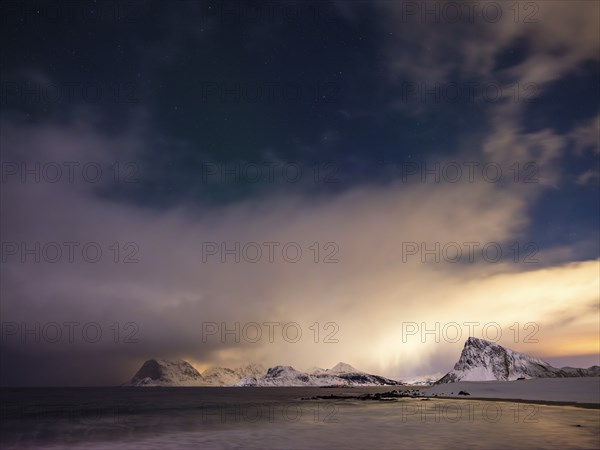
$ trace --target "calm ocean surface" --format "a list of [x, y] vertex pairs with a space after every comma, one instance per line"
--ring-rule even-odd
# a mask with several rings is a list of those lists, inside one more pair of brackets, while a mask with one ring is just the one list
[[600, 410], [571, 407], [470, 400], [448, 400], [396, 399], [392, 401], [332, 400], [300, 400], [304, 397], [390, 391], [389, 387], [379, 388], [329, 389], [309, 388], [48, 388], [2, 389], [0, 395], [0, 448], [88, 448], [92, 449], [131, 448], [167, 449], [178, 448], [251, 448], [320, 449], [361, 448], [406, 449], [469, 448], [511, 449], [540, 448], [573, 449], [578, 448], [597, 449], [600, 445]]

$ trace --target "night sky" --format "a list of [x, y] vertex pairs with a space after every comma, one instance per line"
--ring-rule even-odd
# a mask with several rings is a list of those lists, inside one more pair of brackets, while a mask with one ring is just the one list
[[[301, 369], [344, 361], [367, 371], [397, 378], [450, 371], [467, 334], [458, 343], [412, 338], [403, 343], [402, 323], [494, 322], [502, 326], [502, 345], [564, 365], [587, 366], [598, 363], [599, 345], [600, 11], [595, 1], [483, 2], [472, 12], [467, 3], [380, 1], [174, 1], [7, 2], [0, 3], [1, 169], [1, 381], [3, 385], [110, 385], [124, 382], [150, 357], [185, 358], [200, 369], [215, 365], [288, 364]], [[203, 339], [203, 323], [265, 323], [299, 323], [304, 334], [300, 342]], [[504, 251], [498, 260], [479, 253], [456, 262], [405, 254], [411, 243], [428, 245], [468, 242], [493, 243]], [[206, 254], [208, 242], [233, 248], [259, 242], [264, 255], [253, 263], [254, 248], [240, 258]], [[99, 325], [103, 336], [95, 344], [81, 337], [80, 328], [91, 322]], [[283, 258], [279, 249], [293, 241], [304, 251], [297, 263]], [[86, 261], [79, 249], [92, 242], [103, 251], [96, 262]], [[40, 331], [50, 323], [60, 324], [62, 336], [54, 342]], [[527, 322], [537, 325], [536, 343], [526, 342], [522, 336]], [[328, 322], [337, 326], [336, 343], [322, 343]], [[278, 242], [273, 263], [268, 260], [264, 242]], [[70, 342], [65, 322], [79, 323]], [[310, 326], [316, 322], [322, 334], [316, 343]], [[78, 243], [70, 262], [66, 242]], [[522, 332], [517, 340], [510, 328], [517, 321]], [[58, 243], [63, 255], [56, 255], [47, 243]]]

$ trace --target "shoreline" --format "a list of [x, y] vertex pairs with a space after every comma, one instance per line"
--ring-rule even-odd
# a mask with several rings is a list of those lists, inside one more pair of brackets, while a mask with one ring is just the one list
[[445, 399], [469, 400], [501, 402], [534, 404], [550, 406], [571, 406], [589, 409], [600, 409], [600, 403], [583, 403], [571, 401], [556, 401], [544, 400], [522, 399], [495, 398], [491, 397], [452, 396], [424, 396], [420, 397], [413, 397], [416, 398], [439, 399]]

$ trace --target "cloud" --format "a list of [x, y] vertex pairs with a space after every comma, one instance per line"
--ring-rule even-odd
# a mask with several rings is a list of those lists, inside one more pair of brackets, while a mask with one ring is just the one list
[[573, 131], [569, 136], [575, 144], [574, 151], [576, 155], [580, 156], [587, 151], [591, 151], [593, 153], [600, 154], [600, 113], [598, 115], [575, 129]]
[[[297, 192], [262, 195], [226, 205], [208, 207], [184, 199], [176, 206], [162, 211], [107, 197], [80, 178], [74, 183], [23, 182], [13, 175], [2, 186], [2, 242], [24, 243], [30, 249], [36, 244], [79, 242], [73, 264], [64, 256], [56, 263], [35, 263], [29, 255], [23, 264], [19, 255], [3, 254], [2, 321], [28, 324], [71, 321], [100, 323], [105, 336], [97, 345], [77, 340], [73, 345], [25, 344], [12, 335], [1, 343], [7, 355], [14, 355], [12, 376], [27, 371], [33, 382], [101, 383], [117, 383], [128, 378], [142, 360], [155, 356], [188, 358], [199, 364], [285, 363], [303, 367], [314, 365], [329, 366], [344, 359], [364, 369], [396, 375], [407, 368], [444, 370], [446, 365], [435, 346], [404, 346], [398, 336], [401, 322], [471, 318], [483, 321], [540, 321], [555, 320], [566, 300], [574, 311], [583, 311], [598, 286], [588, 276], [595, 262], [531, 272], [532, 266], [485, 262], [480, 256], [470, 264], [422, 263], [418, 255], [403, 259], [404, 243], [424, 243], [431, 249], [436, 243], [499, 242], [507, 252], [511, 241], [520, 239], [531, 197], [493, 183], [403, 183], [400, 179], [382, 186], [366, 184], [316, 198]], [[116, 154], [129, 161], [158, 136], [142, 125], [121, 136], [108, 135], [86, 122], [27, 124], [7, 120], [2, 122], [2, 148], [10, 148], [2, 163], [17, 155], [31, 167], [33, 162], [95, 161], [104, 168]], [[264, 338], [258, 343], [212, 338], [203, 343], [202, 323], [226, 323], [229, 329], [252, 322], [263, 322], [298, 323], [304, 336], [294, 344], [277, 333], [273, 343]], [[255, 253], [235, 264], [230, 254], [223, 264], [217, 254], [203, 260], [202, 249], [204, 243], [224, 243], [229, 250], [253, 242], [264, 254], [258, 263], [247, 262]], [[123, 337], [126, 323], [136, 323], [138, 344], [114, 343], [114, 322]], [[95, 263], [84, 260], [78, 249], [91, 242], [98, 244], [104, 255]], [[575, 341], [589, 335], [590, 321], [564, 325]], [[287, 242], [301, 247], [303, 256], [295, 263], [280, 251]], [[52, 370], [31, 372], [32, 365], [54, 362]], [[268, 260], [267, 242], [276, 242], [273, 263]], [[116, 181], [111, 177], [99, 183], [105, 188]], [[83, 368], [68, 374], [74, 360]], [[338, 343], [322, 342], [331, 332]], [[539, 348], [551, 355], [551, 348], [542, 341]], [[140, 262], [127, 264], [122, 261], [131, 255]], [[340, 262], [323, 263], [328, 256]]]
[[[491, 13], [470, 15], [468, 5], [458, 3], [463, 8], [458, 20], [451, 20], [452, 15], [441, 8], [444, 2], [375, 2], [372, 7], [381, 13], [383, 19], [381, 31], [386, 37], [386, 47], [391, 73], [397, 76], [404, 74], [412, 75], [415, 80], [434, 82], [455, 81], [455, 76], [480, 81], [497, 81], [497, 75], [507, 75], [514, 82], [534, 82], [540, 85], [554, 81], [574, 70], [587, 61], [598, 61], [600, 44], [597, 38], [599, 7], [598, 3], [583, 1], [568, 2], [548, 2], [519, 5], [520, 11], [502, 4], [498, 15]], [[525, 44], [527, 54], [523, 60], [514, 65], [499, 71], [497, 61], [502, 51], [520, 42]], [[417, 15], [409, 13], [410, 3], [418, 9]], [[424, 13], [437, 10], [437, 13]]]
[[[23, 122], [7, 114], [1, 124], [2, 168], [2, 263], [2, 382], [12, 384], [110, 384], [125, 381], [148, 357], [184, 357], [201, 366], [216, 364], [236, 366], [248, 362], [330, 367], [341, 359], [365, 370], [392, 376], [407, 376], [449, 370], [457, 356], [462, 342], [403, 341], [402, 323], [424, 324], [428, 329], [454, 322], [498, 323], [503, 333], [500, 343], [542, 357], [591, 354], [597, 349], [598, 260], [576, 263], [583, 242], [534, 252], [538, 262], [524, 263], [531, 254], [523, 241], [533, 205], [546, 188], [561, 182], [560, 160], [565, 155], [597, 152], [598, 116], [564, 132], [549, 127], [530, 131], [525, 125], [527, 103], [513, 101], [508, 90], [498, 101], [483, 105], [484, 128], [462, 128], [458, 141], [471, 143], [456, 150], [453, 159], [438, 157], [441, 162], [463, 161], [492, 162], [508, 170], [515, 163], [535, 162], [536, 183], [446, 182], [419, 182], [418, 176], [406, 183], [397, 177], [385, 183], [356, 183], [350, 187], [315, 196], [313, 191], [278, 189], [225, 204], [209, 205], [186, 196], [167, 208], [158, 208], [151, 193], [169, 167], [144, 167], [147, 156], [186, 143], [161, 134], [150, 112], [139, 108], [119, 132], [105, 130], [105, 117], [77, 108], [58, 121]], [[504, 9], [502, 20], [489, 24], [478, 15], [474, 23], [425, 22], [420, 18], [405, 20], [407, 2], [376, 2], [380, 49], [387, 67], [385, 92], [391, 110], [415, 115], [428, 112], [427, 105], [403, 105], [391, 92], [405, 80], [433, 83], [464, 82], [515, 84], [535, 83], [541, 97], [552, 83], [581, 69], [586, 62], [598, 62], [598, 4], [594, 2], [534, 2], [536, 23], [515, 22], [512, 10]], [[174, 11], [166, 22], [178, 25], [139, 55], [143, 67], [169, 67], [185, 48], [180, 43], [214, 38], [218, 18], [203, 16], [206, 32], [187, 31], [188, 16]], [[473, 242], [500, 244], [506, 258], [494, 263], [479, 252], [473, 261], [437, 263], [418, 254], [406, 258], [406, 244], [432, 247]], [[6, 335], [6, 322], [30, 329], [37, 324], [79, 322], [74, 342], [65, 344], [21, 342], [22, 335]], [[251, 323], [263, 324], [263, 339], [256, 343], [203, 336], [203, 323], [224, 324], [230, 330]], [[236, 263], [231, 255], [202, 255], [207, 243], [231, 250], [238, 244], [251, 252]], [[103, 337], [95, 345], [82, 338], [80, 331], [85, 323], [99, 323]], [[364, 7], [338, 1], [344, 20], [362, 20]], [[298, 323], [303, 338], [294, 344], [281, 333], [284, 323]], [[342, 108], [344, 117], [379, 117], [382, 111]], [[133, 163], [141, 183], [125, 183], [127, 162]], [[281, 251], [287, 243], [303, 251], [297, 263]], [[500, 55], [511, 50], [524, 53], [503, 67]], [[86, 244], [103, 252], [95, 263], [82, 251]], [[272, 343], [266, 338], [265, 322], [279, 323]], [[597, 171], [589, 170], [578, 176], [582, 184], [597, 178]], [[75, 243], [74, 262], [67, 261], [67, 243]], [[64, 252], [57, 263], [48, 262], [57, 246]], [[63, 172], [58, 182], [48, 182], [58, 164]], [[274, 243], [274, 262], [269, 262], [267, 243]], [[249, 262], [258, 247], [263, 252], [259, 262]], [[132, 195], [143, 181], [145, 198]], [[522, 340], [533, 330], [538, 343]], [[23, 164], [38, 173], [22, 176]], [[98, 166], [102, 170], [96, 182], [89, 180]], [[69, 182], [68, 167], [73, 167], [74, 182]], [[208, 188], [196, 179], [193, 188]], [[509, 262], [517, 247], [517, 263]], [[138, 342], [125, 342], [132, 334]]]
[[[491, 160], [508, 163], [534, 161], [538, 166], [542, 184], [556, 185], [559, 175], [556, 163], [565, 153], [569, 140], [575, 140], [577, 149], [598, 146], [598, 117], [563, 135], [550, 128], [529, 132], [524, 124], [530, 103], [542, 97], [555, 82], [568, 75], [581, 71], [585, 63], [600, 61], [600, 41], [598, 37], [600, 6], [596, 2], [576, 1], [572, 2], [537, 2], [515, 5], [500, 5], [498, 20], [494, 11], [480, 12], [471, 17], [467, 3], [454, 3], [461, 8], [460, 20], [451, 20], [453, 13], [447, 10], [443, 2], [374, 2], [373, 9], [381, 14], [381, 39], [391, 85], [424, 84], [419, 92], [433, 92], [438, 84], [442, 91], [453, 83], [461, 87], [463, 104], [468, 97], [465, 83], [471, 83], [474, 102], [481, 105], [487, 120], [487, 132], [481, 139], [481, 147]], [[435, 102], [413, 101], [394, 97], [390, 101], [391, 107], [408, 114], [422, 114], [440, 107]], [[501, 66], [501, 56], [508, 51], [524, 53], [521, 58], [515, 58], [511, 65]], [[484, 94], [484, 87], [489, 87], [494, 93], [498, 86], [501, 93], [496, 100], [491, 93]], [[582, 174], [579, 182], [586, 182], [595, 177], [594, 173]], [[466, 136], [472, 135], [473, 130], [466, 128], [460, 131]], [[521, 96], [515, 99], [515, 92]]]

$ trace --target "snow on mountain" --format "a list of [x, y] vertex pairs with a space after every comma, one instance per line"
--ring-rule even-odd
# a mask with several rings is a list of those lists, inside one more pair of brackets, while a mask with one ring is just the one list
[[268, 369], [266, 374], [261, 377], [250, 377], [244, 378], [234, 385], [236, 386], [285, 386], [289, 387], [294, 386], [363, 386], [396, 385], [400, 382], [375, 375], [368, 374], [357, 369], [345, 363], [338, 363], [334, 368], [325, 370], [316, 368], [310, 373], [299, 371], [290, 366], [276, 366]]
[[259, 382], [258, 380], [262, 377], [258, 377], [250, 376], [251, 377], [247, 377], [243, 378], [233, 385], [235, 387], [255, 387], [259, 386]]
[[539, 378], [516, 381], [489, 381], [483, 382], [461, 381], [454, 383], [438, 384], [424, 391], [428, 397], [436, 396], [466, 398], [459, 393], [469, 392], [469, 399], [493, 399], [524, 400], [548, 402], [573, 402], [587, 404], [596, 404], [596, 408], [600, 403], [600, 384], [596, 378], [585, 377], [549, 378]]
[[[191, 364], [182, 360], [171, 360], [153, 359], [146, 361], [126, 386], [319, 386], [373, 386], [406, 384], [413, 385], [431, 385], [439, 376], [434, 375], [414, 378], [401, 382], [361, 371], [348, 364], [341, 362], [330, 369], [314, 367], [305, 372], [299, 371], [290, 366], [273, 366], [266, 371], [262, 365], [251, 364], [235, 369], [223, 367], [212, 367], [200, 374]], [[459, 359], [454, 368], [434, 384], [440, 384], [461, 381], [511, 381], [521, 378], [600, 377], [600, 366], [593, 366], [587, 369], [570, 367], [556, 368], [541, 360], [481, 339], [470, 337], [465, 343]]]
[[600, 366], [595, 365], [586, 369], [584, 368], [562, 367], [561, 370], [567, 373], [569, 377], [589, 377], [600, 376]]
[[188, 362], [181, 360], [172, 360], [152, 359], [146, 361], [127, 385], [134, 386], [145, 386], [149, 387], [156, 386], [200, 386], [204, 384], [203, 376], [192, 366]]
[[145, 362], [127, 385], [139, 387], [168, 386], [230, 386], [241, 380], [242, 378], [250, 376], [259, 377], [265, 374], [265, 370], [263, 366], [254, 364], [250, 364], [236, 369], [232, 369], [224, 367], [213, 367], [208, 369], [201, 374], [192, 366], [187, 361], [181, 360], [170, 361], [172, 360], [151, 359]]
[[348, 373], [365, 373], [361, 371], [346, 363], [340, 362], [330, 369], [324, 369], [319, 367], [313, 366], [306, 370], [306, 373], [313, 375], [333, 374]]
[[230, 386], [236, 383], [246, 377], [259, 377], [265, 374], [266, 371], [262, 365], [252, 364], [247, 365], [236, 369], [232, 369], [224, 367], [213, 367], [208, 369], [201, 374], [207, 385], [216, 386]]
[[240, 377], [237, 377], [235, 371], [231, 369], [224, 367], [211, 367], [203, 372], [202, 375], [203, 378], [208, 385], [216, 386], [229, 385], [239, 381]]
[[438, 372], [434, 374], [428, 375], [416, 376], [406, 379], [402, 380], [403, 384], [407, 385], [416, 386], [430, 386], [436, 383], [436, 381], [440, 379], [444, 374]]
[[328, 373], [340, 374], [341, 373], [365, 373], [363, 372], [362, 372], [350, 365], [342, 362], [337, 363], [333, 368], [327, 370]]
[[314, 386], [319, 385], [316, 381], [318, 377], [297, 370], [290, 366], [284, 366], [278, 365], [268, 369], [265, 375], [261, 377], [247, 377], [241, 380], [236, 386]]
[[321, 374], [327, 371], [329, 369], [324, 369], [319, 367], [313, 366], [306, 370], [306, 373], [314, 375], [319, 374]]
[[254, 376], [258, 377], [262, 376], [266, 373], [266, 369], [260, 364], [253, 364], [251, 363], [236, 370], [236, 372], [241, 378], [250, 376]]
[[499, 345], [485, 340], [469, 337], [464, 346], [459, 359], [452, 370], [439, 380], [436, 384], [464, 381], [510, 381], [522, 378], [547, 378], [577, 376], [593, 376], [593, 370], [595, 366], [589, 369], [578, 369], [568, 368], [562, 369], [556, 368], [544, 361], [534, 357], [505, 348]]

